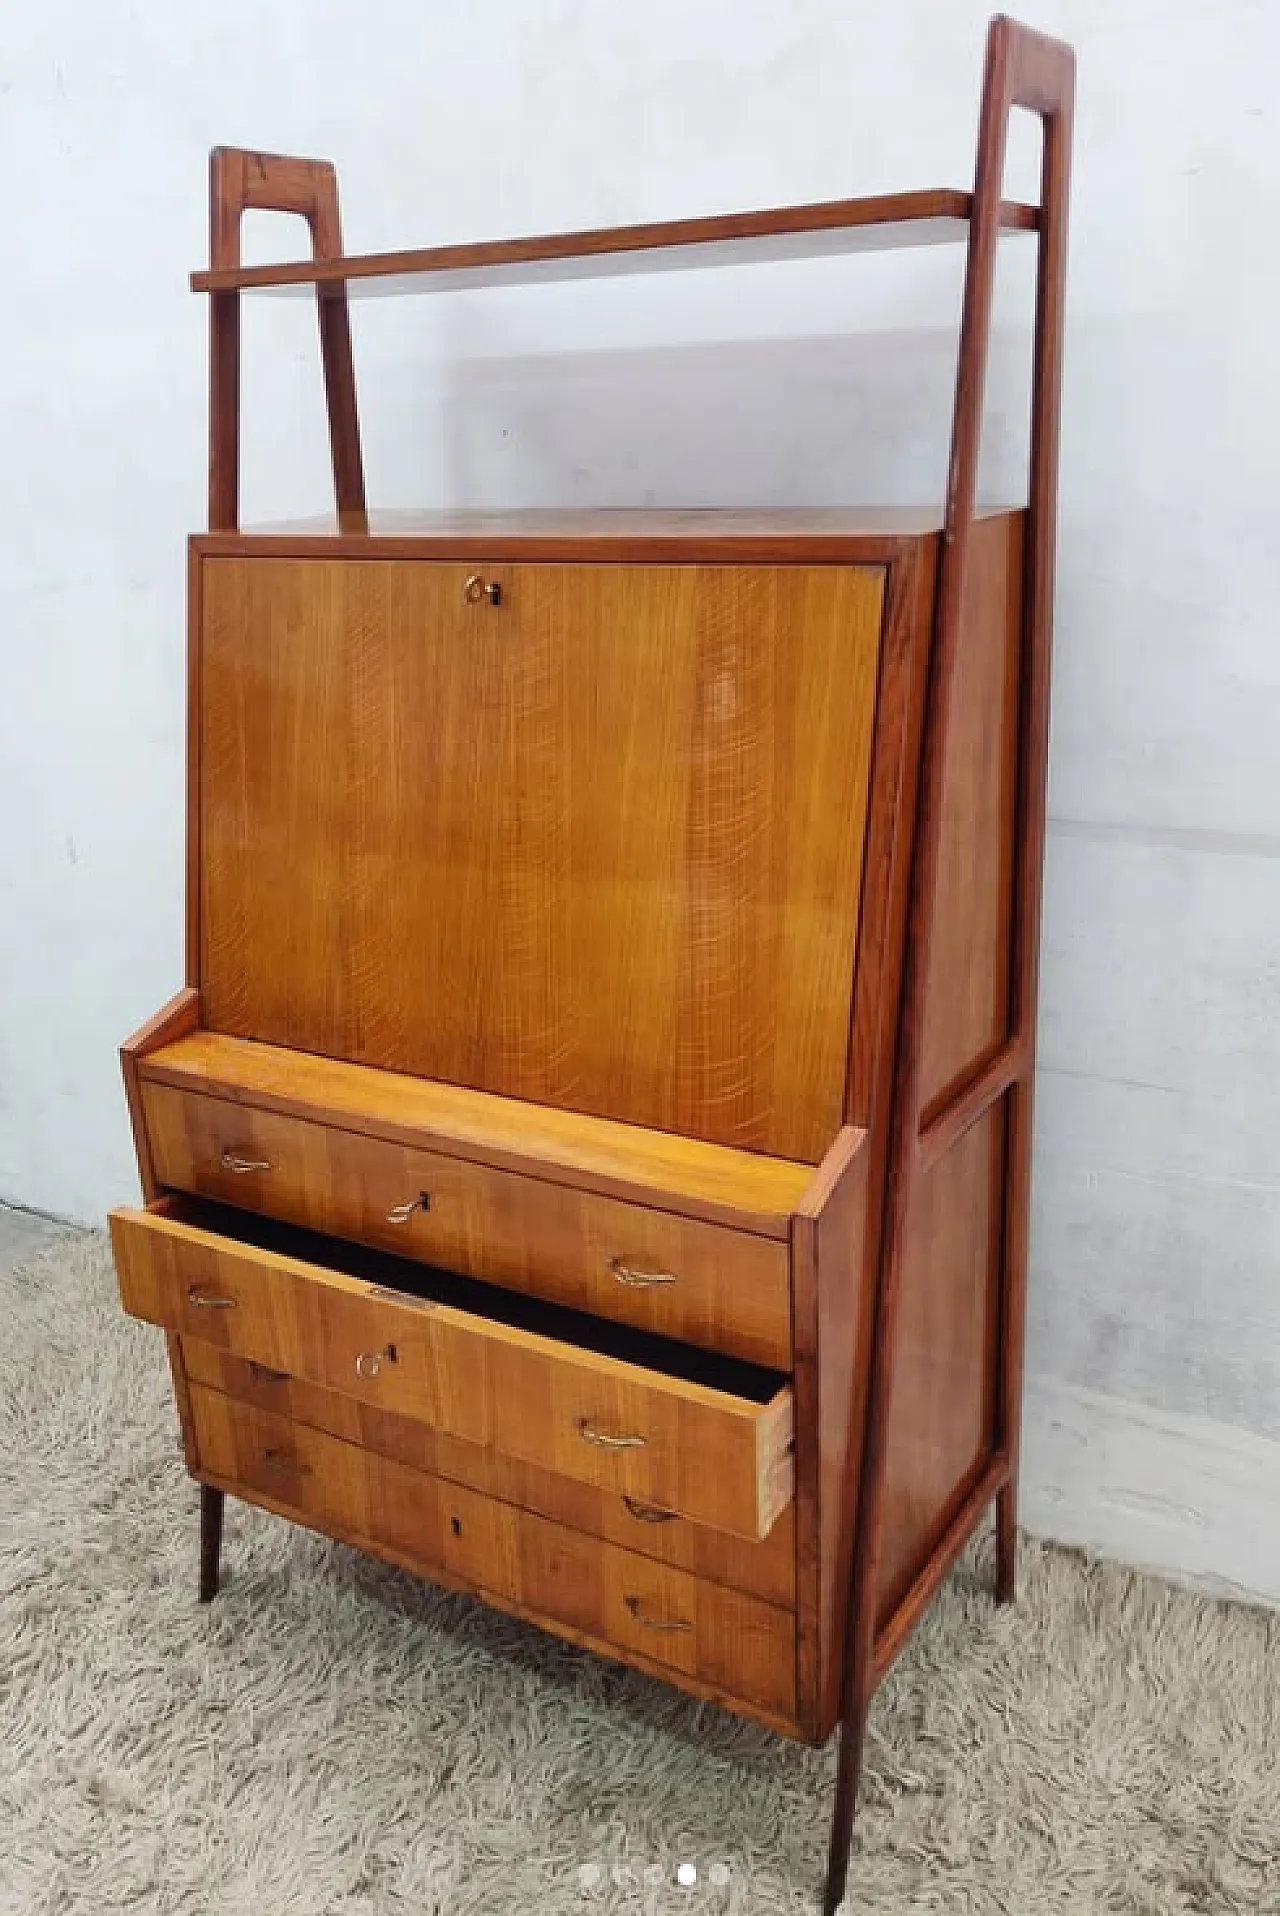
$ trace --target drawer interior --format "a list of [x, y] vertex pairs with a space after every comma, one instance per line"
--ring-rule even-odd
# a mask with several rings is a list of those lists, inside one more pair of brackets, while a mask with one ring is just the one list
[[459, 1274], [218, 1203], [182, 1194], [168, 1196], [155, 1208], [166, 1217], [244, 1245], [298, 1260], [363, 1281], [403, 1303], [444, 1304], [482, 1319], [516, 1328], [763, 1406], [770, 1404], [788, 1381], [785, 1373]]

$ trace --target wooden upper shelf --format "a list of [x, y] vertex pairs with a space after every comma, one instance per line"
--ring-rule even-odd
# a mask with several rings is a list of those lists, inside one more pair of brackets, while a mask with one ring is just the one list
[[[198, 292], [242, 290], [298, 294], [312, 288], [345, 287], [352, 297], [457, 290], [763, 262], [951, 243], [967, 237], [972, 195], [941, 189], [866, 197], [754, 212], [453, 246], [194, 272], [190, 284]], [[1001, 209], [1002, 228], [1016, 233], [1038, 230], [1038, 208], [1006, 201]]]

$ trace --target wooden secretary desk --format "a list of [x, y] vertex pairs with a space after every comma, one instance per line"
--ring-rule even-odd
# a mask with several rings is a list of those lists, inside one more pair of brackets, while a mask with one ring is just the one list
[[[122, 1052], [146, 1204], [110, 1220], [124, 1308], [165, 1329], [188, 1466], [202, 1485], [201, 1598], [216, 1592], [224, 1494], [249, 1499], [812, 1742], [843, 1726], [827, 1907], [843, 1894], [863, 1726], [872, 1691], [993, 1499], [1000, 1596], [1012, 1595], [1072, 74], [1070, 51], [1002, 18], [991, 26], [974, 193], [918, 193], [717, 219], [365, 258], [342, 255], [333, 171], [323, 164], [220, 149], [213, 157], [211, 312], [210, 530], [191, 544], [187, 987]], [[488, 284], [950, 240], [969, 244], [948, 497], [940, 511], [371, 513], [365, 507], [347, 301], [361, 290]], [[338, 501], [333, 524], [253, 533], [238, 529], [239, 299], [253, 288], [303, 290], [317, 302]], [[976, 511], [975, 478], [997, 241], [1023, 228], [1039, 243], [1029, 506]], [[243, 269], [238, 224], [249, 206], [306, 216], [312, 260]], [[1041, 203], [1003, 202], [1004, 146], [1013, 106], [1045, 123]]]

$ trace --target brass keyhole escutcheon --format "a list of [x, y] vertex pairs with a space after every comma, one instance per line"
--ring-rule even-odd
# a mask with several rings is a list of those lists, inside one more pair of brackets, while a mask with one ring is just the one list
[[414, 1197], [394, 1207], [386, 1213], [387, 1221], [397, 1225], [408, 1224], [417, 1210], [428, 1211], [431, 1206], [430, 1193], [423, 1191]]
[[467, 577], [463, 588], [464, 598], [468, 604], [478, 604], [485, 601], [496, 607], [502, 603], [502, 588], [499, 582], [487, 581], [477, 574], [472, 574]]
[[398, 1360], [395, 1344], [389, 1344], [380, 1352], [363, 1352], [357, 1355], [355, 1362], [356, 1375], [364, 1379], [373, 1379], [379, 1375], [384, 1364], [393, 1364]]

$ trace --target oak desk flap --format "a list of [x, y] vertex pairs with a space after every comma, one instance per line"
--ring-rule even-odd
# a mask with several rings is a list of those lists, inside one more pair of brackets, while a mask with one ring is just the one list
[[198, 567], [199, 976], [205, 1024], [230, 1034], [816, 1163], [842, 1119], [884, 589], [882, 566], [514, 563], [480, 570], [448, 562], [204, 557]]

